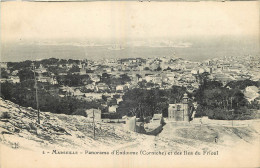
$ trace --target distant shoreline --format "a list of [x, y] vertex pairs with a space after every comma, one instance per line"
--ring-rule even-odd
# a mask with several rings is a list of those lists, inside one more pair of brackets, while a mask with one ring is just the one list
[[122, 50], [110, 50], [105, 46], [84, 46], [62, 45], [13, 45], [9, 46], [3, 46], [1, 54], [1, 62], [19, 62], [27, 60], [32, 60], [53, 58], [64, 59], [88, 59], [92, 60], [105, 59], [137, 58], [153, 58], [158, 57], [158, 58], [166, 56], [167, 57], [173, 57], [182, 58], [191, 61], [195, 61], [200, 62], [208, 59], [219, 58], [226, 56], [232, 56], [243, 57], [246, 55], [250, 55], [255, 56], [259, 55], [257, 49], [252, 46], [247, 49], [243, 51], [237, 50], [237, 48], [231, 47], [225, 49], [221, 49], [221, 47], [215, 46], [204, 47], [196, 46], [184, 48], [162, 47], [150, 47], [146, 46], [134, 47], [126, 47]]

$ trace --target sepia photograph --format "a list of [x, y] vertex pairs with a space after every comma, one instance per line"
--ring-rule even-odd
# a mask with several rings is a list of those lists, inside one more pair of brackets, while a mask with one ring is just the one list
[[5, 1], [1, 2], [1, 10], [0, 44], [1, 48], [0, 69], [0, 167], [7, 168], [66, 168], [109, 167], [113, 168], [206, 167], [260, 167], [260, 72], [259, 1], [211, 1], [189, 2], [144, 0], [142, 1], [109, 1], [63, 2]]

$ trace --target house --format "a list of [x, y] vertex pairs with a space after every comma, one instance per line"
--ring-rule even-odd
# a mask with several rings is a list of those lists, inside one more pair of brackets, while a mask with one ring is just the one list
[[161, 120], [162, 116], [162, 114], [154, 114], [152, 120]]
[[109, 67], [114, 66], [118, 65], [117, 64], [117, 61], [114, 59], [106, 59], [105, 62], [105, 64], [109, 66]]
[[67, 74], [67, 72], [59, 72], [58, 75], [61, 76], [66, 76]]
[[118, 107], [118, 105], [113, 105], [108, 107], [108, 112], [111, 113], [115, 113]]
[[182, 103], [173, 104], [169, 104], [168, 111], [168, 120], [177, 121], [190, 121], [190, 117], [189, 117], [191, 113], [192, 107], [189, 103], [188, 101], [188, 97], [186, 93], [185, 93], [183, 98]]
[[152, 82], [152, 75], [147, 75], [146, 77], [145, 75], [145, 80], [148, 82]]
[[69, 70], [70, 69], [73, 67], [73, 64], [66, 64], [66, 66]]
[[89, 85], [85, 85], [85, 88], [90, 90], [94, 90], [95, 89], [95, 85], [93, 84], [87, 84]]
[[74, 90], [70, 87], [62, 87], [61, 89], [62, 93], [63, 91], [65, 95], [68, 96], [73, 96], [74, 94]]
[[81, 61], [80, 64], [78, 66], [80, 70], [79, 74], [81, 75], [85, 75], [86, 73], [86, 64], [84, 63], [81, 64]]
[[147, 82], [160, 83], [162, 82], [162, 78], [159, 74], [155, 75], [157, 74], [151, 74], [153, 75], [149, 75], [145, 76], [145, 79]]
[[91, 80], [95, 82], [99, 82], [100, 80], [100, 76], [93, 74], [91, 74], [90, 77]]
[[83, 96], [85, 94], [81, 92], [79, 88], [75, 88], [77, 89], [74, 89], [73, 95], [76, 96]]
[[20, 78], [17, 76], [10, 76], [9, 78], [12, 82], [13, 83], [20, 83]]
[[79, 74], [82, 75], [88, 74], [86, 72], [86, 70], [87, 69], [84, 68], [80, 69], [80, 70]]
[[6, 83], [4, 82], [15, 83], [20, 83], [20, 78], [17, 76], [11, 76], [8, 78], [0, 78], [0, 83]]
[[6, 62], [0, 62], [0, 68], [7, 69], [8, 67]]
[[34, 72], [38, 73], [38, 74], [47, 72], [47, 69], [42, 66], [44, 65], [40, 64], [39, 68], [34, 70], [36, 71]]
[[85, 69], [86, 65], [86, 63], [82, 63], [80, 62], [78, 66], [80, 69]]
[[125, 85], [117, 85], [116, 88], [117, 93], [118, 92], [122, 92], [127, 90], [129, 88]]
[[98, 83], [95, 88], [96, 91], [105, 91], [109, 90], [109, 88], [107, 84], [103, 83]]
[[104, 69], [103, 67], [103, 72], [107, 73], [111, 73], [112, 71], [111, 67], [105, 67]]
[[118, 98], [117, 100], [116, 98], [117, 104], [118, 104], [124, 100], [122, 98]]
[[18, 70], [14, 70], [11, 74], [15, 76], [17, 75], [19, 71]]
[[49, 77], [45, 77], [40, 75], [38, 78], [39, 83], [40, 82], [53, 84], [54, 86], [54, 84], [58, 84], [58, 83], [56, 79], [57, 78]]
[[10, 79], [4, 78], [0, 78], [0, 83], [10, 82], [9, 83], [11, 82]]

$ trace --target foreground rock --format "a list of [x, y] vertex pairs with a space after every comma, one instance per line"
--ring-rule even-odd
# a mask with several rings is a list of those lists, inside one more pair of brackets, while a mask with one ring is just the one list
[[102, 148], [120, 146], [135, 141], [135, 140], [144, 138], [144, 136], [136, 133], [124, 130], [121, 124], [115, 124], [95, 123], [95, 140], [93, 136], [93, 125], [92, 121], [82, 116], [59, 114], [55, 114], [47, 112], [40, 112], [40, 124], [37, 123], [37, 111], [29, 107], [30, 108], [23, 107], [6, 100], [0, 99], [0, 127], [1, 135], [0, 142], [11, 147], [15, 144], [19, 144], [19, 148], [26, 148], [30, 149], [39, 148], [45, 148], [49, 149], [58, 148], [74, 149], [79, 148]]

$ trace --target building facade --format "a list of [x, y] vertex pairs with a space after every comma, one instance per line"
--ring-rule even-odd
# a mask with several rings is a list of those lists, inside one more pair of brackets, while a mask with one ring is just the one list
[[190, 117], [189, 117], [191, 113], [192, 106], [189, 105], [188, 98], [187, 94], [185, 93], [183, 98], [182, 103], [173, 104], [169, 104], [168, 111], [168, 120], [175, 121], [190, 121]]

